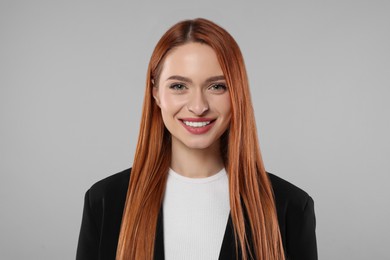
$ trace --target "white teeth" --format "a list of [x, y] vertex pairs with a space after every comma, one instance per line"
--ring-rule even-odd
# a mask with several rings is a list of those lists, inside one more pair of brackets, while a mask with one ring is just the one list
[[201, 122], [197, 122], [183, 121], [185, 125], [186, 124], [187, 126], [196, 127], [203, 127], [211, 123], [209, 122], [211, 121]]

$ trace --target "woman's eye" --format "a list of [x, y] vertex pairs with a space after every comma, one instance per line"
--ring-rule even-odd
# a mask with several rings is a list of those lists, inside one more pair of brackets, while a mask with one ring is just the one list
[[186, 86], [182, 84], [172, 84], [170, 87], [170, 89], [181, 91], [186, 89]]
[[214, 91], [221, 92], [223, 92], [227, 90], [227, 89], [226, 85], [222, 84], [215, 84], [210, 87], [210, 89]]

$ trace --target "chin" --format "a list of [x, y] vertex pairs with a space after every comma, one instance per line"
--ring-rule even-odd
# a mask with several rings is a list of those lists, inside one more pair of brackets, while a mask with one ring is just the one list
[[206, 149], [210, 148], [213, 144], [212, 142], [206, 141], [198, 141], [194, 140], [190, 142], [183, 142], [186, 147], [190, 149]]
[[194, 149], [199, 150], [206, 149], [211, 147], [211, 145], [207, 144], [203, 144], [197, 143], [195, 144], [186, 144], [186, 146], [190, 149]]

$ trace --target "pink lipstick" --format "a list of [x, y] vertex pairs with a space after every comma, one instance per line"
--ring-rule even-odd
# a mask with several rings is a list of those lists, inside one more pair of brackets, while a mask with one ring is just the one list
[[215, 119], [209, 118], [181, 118], [180, 121], [185, 129], [191, 133], [193, 134], [197, 134], [198, 135], [207, 133], [214, 125], [215, 121]]

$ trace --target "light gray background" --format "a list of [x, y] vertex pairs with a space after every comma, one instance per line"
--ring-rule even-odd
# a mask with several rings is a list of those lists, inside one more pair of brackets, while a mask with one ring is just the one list
[[0, 5], [0, 202], [0, 259], [74, 259], [81, 219], [84, 192], [96, 181], [131, 166], [137, 137], [147, 64], [153, 48], [162, 33], [175, 22], [187, 18], [204, 17], [219, 23], [236, 38], [244, 55], [250, 80], [262, 150], [267, 169], [306, 190], [315, 199], [319, 253], [321, 259], [389, 259], [389, 214], [390, 94], [390, 1], [255, 1], [248, 3], [233, 1], [105, 1], [29, 1], [1, 0]]

